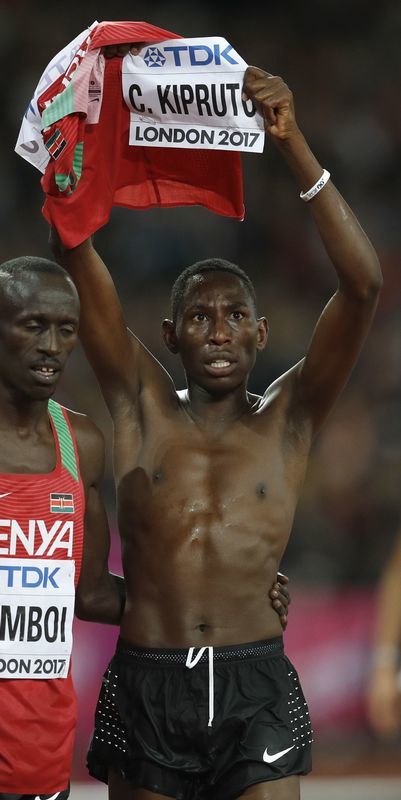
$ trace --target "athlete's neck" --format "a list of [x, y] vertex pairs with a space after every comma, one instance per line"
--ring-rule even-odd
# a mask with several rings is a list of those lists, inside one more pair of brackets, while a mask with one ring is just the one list
[[195, 422], [206, 428], [223, 429], [231, 423], [241, 418], [244, 414], [248, 413], [254, 402], [253, 398], [247, 391], [245, 387], [241, 386], [236, 390], [225, 393], [213, 394], [206, 391], [200, 387], [195, 385], [190, 385], [186, 391], [180, 394], [182, 400], [186, 411]]
[[49, 426], [48, 405], [48, 400], [33, 400], [29, 398], [19, 396], [18, 398], [9, 395], [5, 397], [0, 389], [0, 428], [7, 429], [12, 428], [21, 432], [22, 435], [43, 427], [44, 429]]

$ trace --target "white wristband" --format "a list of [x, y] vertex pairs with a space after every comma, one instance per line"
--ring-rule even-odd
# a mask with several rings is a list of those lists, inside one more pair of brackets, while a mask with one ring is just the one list
[[308, 191], [300, 193], [300, 198], [305, 202], [309, 202], [326, 184], [330, 178], [330, 174], [325, 168], [321, 177]]

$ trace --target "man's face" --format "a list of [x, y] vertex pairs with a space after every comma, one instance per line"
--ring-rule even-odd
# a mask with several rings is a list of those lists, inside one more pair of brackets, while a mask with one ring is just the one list
[[77, 340], [79, 313], [79, 302], [73, 285], [62, 275], [37, 273], [29, 275], [23, 282], [18, 279], [7, 285], [7, 278], [0, 291], [0, 385], [6, 393], [10, 392], [12, 396], [23, 397], [31, 399], [46, 399], [54, 393], [67, 359]]
[[193, 277], [188, 286], [180, 308], [175, 331], [177, 350], [180, 354], [188, 380], [194, 381], [208, 391], [230, 391], [247, 382], [249, 374], [255, 362], [257, 350], [263, 349], [266, 341], [267, 331], [266, 320], [257, 318], [253, 301], [246, 286], [240, 278], [228, 272], [211, 271]]

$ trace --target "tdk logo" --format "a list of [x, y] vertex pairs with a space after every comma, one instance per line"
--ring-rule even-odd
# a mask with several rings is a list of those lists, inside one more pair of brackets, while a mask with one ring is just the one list
[[52, 587], [56, 589], [59, 587], [55, 577], [60, 568], [56, 567], [52, 569], [46, 566], [43, 569], [36, 566], [15, 566], [11, 564], [0, 566], [0, 587], [4, 580], [5, 587], [38, 588], [38, 587], [45, 588]]
[[163, 53], [158, 47], [149, 47], [144, 56], [144, 61], [148, 67], [160, 67], [164, 65], [166, 58], [163, 54], [171, 53], [174, 61], [174, 65], [178, 67], [184, 66], [203, 67], [213, 63], [218, 66], [227, 63], [232, 65], [240, 63], [230, 54], [233, 49], [231, 45], [227, 44], [223, 50], [217, 42], [212, 47], [207, 45], [171, 45], [163, 47]]
[[144, 56], [144, 61], [148, 67], [160, 67], [164, 65], [166, 59], [162, 52], [156, 47], [149, 47], [146, 52]]

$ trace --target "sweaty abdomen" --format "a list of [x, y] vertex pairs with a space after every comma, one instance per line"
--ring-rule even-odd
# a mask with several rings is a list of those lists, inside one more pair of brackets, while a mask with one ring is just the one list
[[291, 504], [283, 502], [284, 489], [267, 476], [252, 454], [237, 448], [213, 452], [187, 447], [169, 449], [169, 453], [149, 470], [135, 469], [125, 487], [120, 485], [120, 528], [123, 540], [124, 569], [128, 587], [127, 613], [123, 622], [122, 636], [152, 646], [190, 646], [195, 635], [206, 636], [214, 643], [234, 643], [280, 633], [277, 615], [272, 611], [268, 595], [292, 522]]

